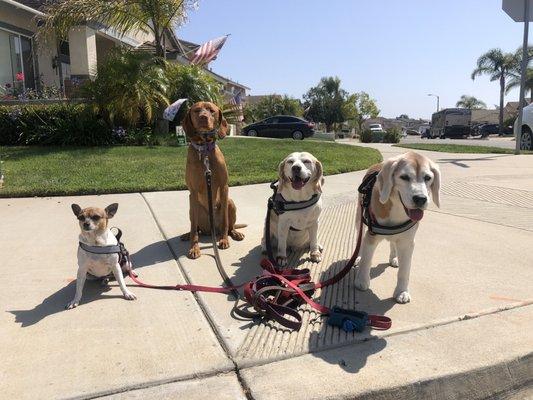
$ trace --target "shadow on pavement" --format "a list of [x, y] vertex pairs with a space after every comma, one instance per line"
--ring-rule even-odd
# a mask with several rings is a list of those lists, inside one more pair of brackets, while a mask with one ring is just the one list
[[[375, 331], [370, 328], [361, 333], [344, 331], [340, 328], [327, 325], [325, 317], [319, 330], [311, 332], [309, 339], [309, 349], [313, 356], [320, 358], [331, 364], [335, 364], [347, 372], [356, 373], [366, 365], [368, 357], [379, 352], [385, 348], [387, 343], [385, 339], [374, 336]], [[335, 285], [325, 288], [316, 300], [320, 303], [329, 307], [338, 306], [342, 308], [364, 311], [370, 314], [386, 315], [389, 310], [396, 304], [393, 298], [380, 299], [371, 289], [364, 292], [357, 290], [354, 285], [356, 269], [354, 267], [346, 277]], [[344, 267], [348, 260], [342, 260], [334, 263], [321, 274], [321, 280], [326, 280]], [[381, 263], [371, 269], [371, 280], [382, 274], [387, 268], [391, 268], [388, 263]], [[343, 347], [327, 351], [321, 349], [333, 348], [350, 344], [350, 347]]]
[[439, 164], [443, 164], [448, 163], [464, 168], [470, 168], [470, 165], [464, 163], [465, 161], [469, 162], [476, 161], [492, 161], [497, 158], [506, 157], [510, 156], [512, 155], [503, 154], [499, 155], [496, 155], [487, 157], [477, 158], [472, 158], [468, 159], [462, 158], [449, 158], [445, 159], [439, 158], [436, 162]]
[[[41, 304], [36, 305], [33, 309], [25, 310], [13, 310], [8, 312], [15, 315], [15, 323], [20, 323], [22, 327], [32, 326], [48, 316], [61, 312], [68, 312], [65, 308], [66, 304], [74, 298], [76, 282], [75, 280], [64, 287], [44, 299]], [[82, 306], [93, 301], [103, 299], [122, 298], [122, 295], [102, 295], [112, 289], [111, 286], [103, 285], [98, 281], [86, 281], [83, 292], [83, 296], [79, 306]]]

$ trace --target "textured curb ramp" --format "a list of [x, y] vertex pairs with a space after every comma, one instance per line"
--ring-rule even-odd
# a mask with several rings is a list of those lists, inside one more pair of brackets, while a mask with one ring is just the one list
[[[305, 304], [299, 308], [303, 318], [301, 331], [291, 331], [272, 321], [267, 321], [252, 327], [246, 338], [237, 353], [237, 358], [251, 360], [268, 360], [282, 358], [316, 351], [326, 348], [334, 347], [366, 338], [367, 335], [353, 332], [348, 333], [326, 324], [326, 319], [312, 309], [309, 305]], [[312, 278], [316, 282], [327, 279], [335, 274], [343, 268], [350, 257], [355, 247], [357, 230], [355, 226], [356, 202], [350, 202], [325, 209], [321, 217], [321, 227], [319, 233], [319, 241], [325, 248], [323, 261], [318, 264], [310, 263], [308, 253], [297, 252], [290, 254], [289, 265], [310, 269]], [[356, 270], [352, 269], [348, 275], [337, 284], [328, 287], [323, 290], [318, 290], [313, 297], [320, 303], [329, 307], [336, 305], [349, 309], [360, 308], [356, 300], [355, 289], [353, 285]]]
[[[348, 333], [326, 324], [326, 319], [305, 303], [299, 309], [302, 316], [302, 328], [298, 332], [289, 330], [273, 321], [266, 321], [252, 327], [236, 354], [236, 359], [243, 365], [249, 365], [287, 358], [384, 336], [399, 331], [395, 329], [387, 332], [368, 330], [362, 333]], [[533, 193], [526, 191], [468, 182], [451, 182], [443, 186], [441, 195], [444, 206], [441, 210], [433, 207], [432, 211], [460, 216], [480, 221], [504, 225], [533, 232]], [[307, 252], [298, 252], [290, 254], [289, 265], [310, 269], [313, 281], [326, 280], [340, 270], [351, 256], [355, 247], [357, 231], [355, 225], [356, 201], [345, 201], [340, 204], [325, 208], [322, 214], [319, 232], [319, 240], [325, 249], [322, 262], [318, 264], [311, 263]], [[330, 307], [337, 305], [344, 308], [365, 310], [370, 313], [385, 314], [395, 304], [391, 298], [378, 302], [356, 290], [353, 284], [356, 271], [354, 267], [344, 279], [337, 284], [317, 291], [313, 297], [320, 303]], [[376, 256], [371, 274], [372, 278], [390, 267], [385, 264], [375, 264], [385, 260]]]

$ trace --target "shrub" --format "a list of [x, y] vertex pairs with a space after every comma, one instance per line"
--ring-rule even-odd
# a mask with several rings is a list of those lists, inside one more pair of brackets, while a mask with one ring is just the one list
[[102, 65], [98, 65], [98, 73], [95, 80], [85, 82], [80, 88], [81, 94], [92, 101], [97, 112], [103, 115], [110, 125], [135, 127], [139, 123], [148, 125], [152, 124], [162, 108], [168, 105], [167, 93], [168, 87], [168, 80], [165, 74], [165, 66], [163, 61], [154, 57], [148, 53], [136, 52], [123, 48], [116, 48], [111, 52]]
[[363, 143], [371, 143], [372, 141], [372, 131], [371, 131], [368, 129], [367, 129], [363, 131], [360, 136], [360, 141]]
[[222, 100], [222, 85], [204, 71], [199, 67], [194, 65], [182, 65], [175, 63], [167, 63], [164, 71], [169, 83], [168, 96], [169, 100], [173, 102], [181, 98], [187, 98], [190, 105], [199, 101], [210, 101], [221, 106]]
[[102, 119], [92, 111], [91, 107], [84, 104], [76, 104], [65, 103], [61, 104], [35, 105], [0, 106], [0, 145], [72, 145], [91, 146], [112, 144], [116, 142], [111, 131]]
[[388, 129], [387, 130], [383, 138], [383, 142], [386, 143], [399, 143], [401, 138], [401, 129], [398, 127], [392, 127]]

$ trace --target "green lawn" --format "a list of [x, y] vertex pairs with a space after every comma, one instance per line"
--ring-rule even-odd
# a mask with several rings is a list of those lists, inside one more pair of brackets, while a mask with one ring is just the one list
[[[393, 146], [398, 147], [440, 152], [455, 153], [469, 153], [471, 154], [475, 153], [492, 154], [514, 154], [514, 149], [498, 148], [496, 147], [463, 145], [453, 144], [444, 144], [422, 143], [414, 143], [412, 144], [398, 144]], [[520, 151], [525, 154], [533, 154], [531, 151]]]
[[[64, 147], [0, 147], [0, 152], [5, 180], [4, 188], [0, 189], [0, 197], [44, 196], [57, 195], [92, 194], [171, 190], [185, 189], [185, 164], [187, 147], [117, 147], [78, 148]], [[309, 151], [322, 161], [325, 174], [334, 174], [363, 169], [381, 160], [380, 152], [373, 149], [325, 142], [242, 138], [226, 138], [220, 144], [228, 165], [231, 186], [272, 181], [277, 177], [277, 168], [280, 161], [289, 153], [295, 151]]]

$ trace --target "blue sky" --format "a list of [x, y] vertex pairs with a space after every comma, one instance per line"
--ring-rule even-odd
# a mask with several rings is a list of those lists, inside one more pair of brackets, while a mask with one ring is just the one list
[[[429, 118], [436, 107], [436, 99], [426, 95], [432, 92], [440, 96], [441, 107], [452, 107], [462, 94], [474, 95], [487, 103], [492, 109], [498, 102], [499, 85], [484, 76], [471, 81], [470, 75], [480, 54], [492, 48], [499, 47], [506, 51], [513, 51], [521, 46], [523, 25], [512, 21], [501, 9], [501, 0], [366, 0], [331, 0], [327, 1], [309, 0], [200, 0], [198, 9], [190, 13], [188, 22], [177, 30], [178, 37], [198, 43], [229, 33], [231, 34], [219, 56], [210, 66], [214, 71], [248, 86], [251, 94], [286, 94], [299, 98], [323, 76], [337, 75], [341, 80], [343, 88], [350, 92], [366, 91], [376, 100], [383, 116], [394, 117], [406, 112], [411, 117]], [[514, 90], [505, 100], [516, 100], [519, 94]]]

